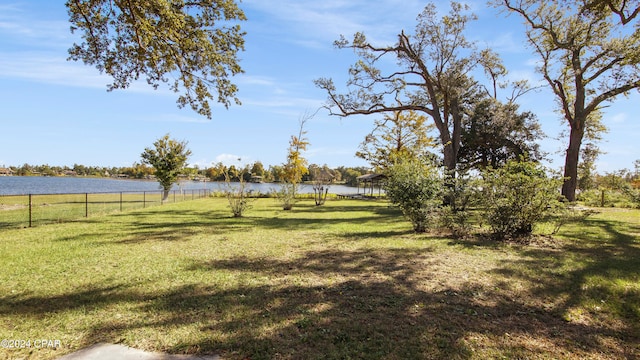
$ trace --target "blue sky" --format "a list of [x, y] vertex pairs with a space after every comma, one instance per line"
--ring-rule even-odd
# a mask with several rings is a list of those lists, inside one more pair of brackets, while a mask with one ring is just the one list
[[[289, 137], [297, 132], [299, 119], [306, 113], [313, 113], [326, 101], [326, 94], [314, 86], [313, 80], [322, 77], [332, 77], [339, 88], [344, 85], [348, 68], [356, 59], [351, 51], [334, 49], [333, 42], [343, 33], [347, 38], [357, 31], [364, 32], [370, 40], [378, 44], [392, 44], [401, 30], [412, 33], [419, 13], [427, 2], [410, 0], [330, 0], [326, 1], [296, 0], [245, 0], [240, 4], [249, 19], [241, 25], [247, 33], [246, 49], [240, 56], [245, 73], [233, 79], [240, 89], [238, 96], [244, 105], [233, 105], [229, 110], [215, 105], [212, 121], [188, 109], [178, 109], [175, 103], [176, 95], [164, 87], [156, 91], [144, 83], [134, 84], [127, 90], [105, 91], [109, 80], [94, 68], [75, 62], [66, 61], [68, 49], [75, 39], [70, 31], [64, 0], [1, 0], [0, 5], [0, 151], [0, 165], [44, 164], [63, 165], [127, 166], [140, 161], [140, 152], [168, 132], [174, 138], [187, 141], [193, 154], [189, 162], [204, 168], [219, 161], [232, 165], [239, 157], [243, 164], [259, 161], [268, 166], [285, 162]], [[517, 17], [507, 17], [479, 1], [469, 3], [480, 19], [469, 26], [468, 37], [483, 47], [487, 46], [500, 53], [513, 79], [526, 78], [537, 84], [540, 80], [534, 69], [536, 58], [525, 43], [523, 27]], [[359, 144], [372, 128], [375, 116], [341, 119], [321, 110], [308, 123], [307, 136], [311, 144], [305, 155], [309, 162], [333, 166], [366, 166], [366, 162], [353, 156]], [[605, 152], [598, 162], [599, 172], [633, 167], [633, 160], [640, 159], [638, 107], [640, 96], [635, 92], [628, 98], [621, 97], [605, 111], [604, 122], [610, 129], [600, 146]], [[536, 113], [548, 138], [541, 142], [543, 149], [551, 154], [551, 167], [559, 170], [563, 164], [562, 153], [567, 146], [559, 131], [565, 128], [554, 108], [554, 98], [547, 89], [521, 97], [521, 108]], [[439, 1], [439, 8], [448, 11], [448, 2]]]

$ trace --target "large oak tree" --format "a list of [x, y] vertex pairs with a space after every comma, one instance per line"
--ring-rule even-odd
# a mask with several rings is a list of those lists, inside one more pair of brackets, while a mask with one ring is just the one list
[[497, 0], [498, 5], [521, 16], [527, 27], [526, 34], [531, 45], [540, 58], [539, 70], [553, 92], [565, 121], [569, 126], [569, 135], [564, 171], [565, 181], [562, 188], [562, 193], [570, 202], [575, 200], [580, 149], [586, 132], [597, 118], [596, 114], [609, 102], [631, 90], [640, 88], [640, 27], [637, 23], [638, 0], [585, 0], [581, 1]]
[[230, 77], [242, 72], [238, 59], [238, 52], [244, 50], [244, 35], [236, 21], [245, 20], [245, 16], [234, 0], [68, 0], [66, 4], [72, 26], [70, 31], [81, 33], [82, 42], [69, 48], [70, 60], [81, 61], [112, 77], [114, 82], [107, 86], [109, 90], [126, 88], [134, 81], [142, 77], [155, 88], [166, 82], [174, 92], [180, 93], [177, 102], [180, 107], [189, 106], [200, 114], [211, 118], [212, 113], [209, 101], [214, 99], [228, 107], [232, 99], [237, 105], [241, 102], [236, 98], [237, 86], [230, 81]]
[[[418, 23], [412, 36], [402, 31], [398, 36], [398, 41], [395, 45], [377, 46], [369, 42], [364, 34], [356, 33], [351, 42], [343, 38], [335, 43], [337, 47], [353, 49], [360, 58], [349, 70], [350, 78], [347, 84], [347, 93], [339, 93], [331, 78], [316, 79], [316, 85], [328, 93], [328, 107], [333, 115], [345, 116], [412, 111], [422, 113], [431, 118], [439, 134], [439, 142], [443, 150], [444, 164], [452, 177], [455, 172], [460, 144], [465, 102], [479, 89], [470, 74], [486, 60], [496, 60], [485, 56], [490, 52], [477, 50], [473, 43], [465, 38], [464, 33], [467, 23], [475, 18], [464, 5], [453, 2], [449, 14], [439, 17], [435, 4], [428, 4], [418, 18]], [[389, 62], [394, 62], [398, 65], [389, 70]]]

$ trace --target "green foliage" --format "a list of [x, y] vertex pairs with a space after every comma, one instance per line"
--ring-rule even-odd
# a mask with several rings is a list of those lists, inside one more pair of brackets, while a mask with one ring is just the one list
[[151, 165], [155, 170], [155, 175], [165, 192], [165, 200], [172, 185], [177, 181], [178, 177], [182, 172], [191, 153], [187, 148], [187, 142], [170, 139], [170, 135], [168, 134], [154, 142], [154, 148], [146, 148], [141, 155], [143, 164]]
[[486, 170], [483, 174], [484, 179], [483, 194], [483, 203], [485, 220], [495, 236], [502, 239], [525, 236], [532, 233], [534, 225], [542, 221], [560, 205], [558, 199], [561, 180], [547, 177], [543, 168], [537, 163], [525, 161], [509, 161], [503, 168]]
[[437, 168], [433, 164], [415, 159], [408, 159], [403, 161], [398, 162], [389, 168], [387, 182], [385, 186], [386, 194], [390, 201], [401, 209], [405, 217], [412, 223], [413, 227], [416, 232], [424, 232], [431, 227], [435, 225], [439, 206], [442, 202], [443, 184], [443, 180], [441, 175]]
[[356, 156], [368, 161], [371, 165], [379, 171], [386, 169], [399, 159], [410, 157], [416, 157], [423, 156], [430, 148], [434, 148], [437, 141], [427, 134], [435, 127], [426, 123], [427, 118], [413, 111], [404, 112], [398, 111], [391, 114], [385, 114], [384, 120], [376, 120], [374, 129], [365, 139], [361, 144]]
[[640, 198], [638, 190], [636, 190], [630, 187], [626, 187], [621, 189], [612, 189], [602, 188], [589, 190], [578, 193], [577, 200], [586, 206], [597, 207], [608, 207], [627, 208], [640, 207]]
[[517, 104], [511, 103], [503, 104], [492, 98], [485, 98], [473, 104], [470, 116], [465, 118], [462, 133], [462, 144], [459, 154], [459, 162], [466, 168], [483, 169], [489, 167], [497, 168], [502, 166], [509, 160], [524, 156], [532, 160], [540, 160], [542, 155], [537, 142], [543, 137], [542, 131], [535, 115], [530, 112], [519, 112]]
[[209, 88], [214, 86], [217, 91], [217, 101], [229, 107], [231, 98], [239, 105], [239, 101], [235, 96], [238, 87], [230, 82], [229, 77], [243, 72], [238, 62], [238, 52], [244, 50], [244, 33], [234, 21], [246, 20], [245, 16], [234, 0], [203, 0], [199, 1], [145, 0], [128, 1], [92, 0], [68, 0], [66, 4], [71, 24], [71, 32], [81, 32], [82, 42], [69, 48], [70, 60], [82, 61], [113, 77], [113, 83], [108, 86], [109, 90], [126, 88], [141, 76], [145, 76], [147, 83], [156, 88], [162, 83], [168, 83], [171, 90], [182, 93], [176, 101], [181, 108], [187, 105], [200, 114], [211, 118], [210, 100], [215, 99]]
[[445, 184], [444, 192], [447, 205], [443, 206], [440, 210], [440, 225], [451, 231], [455, 237], [462, 237], [466, 235], [470, 232], [471, 228], [470, 220], [471, 216], [471, 209], [479, 204], [479, 190], [481, 187], [481, 182], [478, 178], [471, 176], [467, 171], [463, 170], [457, 172], [455, 177], [448, 176], [444, 178]]
[[352, 186], [357, 186], [358, 182], [357, 178], [362, 175], [366, 174], [368, 172], [366, 168], [362, 167], [355, 167], [357, 168], [350, 167], [346, 167], [342, 166], [335, 169], [340, 175], [341, 180], [343, 181], [345, 185]]

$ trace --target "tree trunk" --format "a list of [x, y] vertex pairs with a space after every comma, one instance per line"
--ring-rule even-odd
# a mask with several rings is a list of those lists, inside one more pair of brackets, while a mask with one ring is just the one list
[[447, 188], [442, 204], [450, 206], [455, 209], [455, 179], [456, 175], [457, 155], [456, 150], [450, 142], [449, 144], [445, 145], [443, 152], [444, 154], [444, 165], [445, 169], [444, 180], [445, 187]]
[[[580, 148], [584, 133], [584, 127], [572, 126], [570, 132], [570, 137], [569, 146], [566, 152], [564, 175], [565, 179], [562, 188], [562, 194], [568, 201], [573, 202], [576, 200], [576, 194], [579, 158]], [[585, 124], [581, 120], [578, 124]]]
[[170, 191], [170, 189], [164, 189], [163, 192], [162, 202], [164, 202], [168, 199]]

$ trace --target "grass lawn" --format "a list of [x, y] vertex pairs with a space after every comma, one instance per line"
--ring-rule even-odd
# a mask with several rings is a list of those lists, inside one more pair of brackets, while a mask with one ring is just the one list
[[[220, 354], [226, 359], [380, 359], [615, 359], [640, 357], [640, 210], [605, 209], [580, 223], [565, 226], [556, 238], [539, 245], [521, 246], [474, 240], [452, 240], [444, 236], [412, 234], [410, 224], [384, 202], [330, 201], [323, 207], [315, 207], [312, 201], [301, 202], [290, 212], [281, 211], [274, 199], [259, 199], [244, 218], [232, 218], [224, 200], [212, 198], [173, 204], [27, 229], [12, 229], [0, 231], [0, 339], [31, 340], [31, 348], [0, 348], [0, 358], [52, 359], [98, 342], [122, 343], [140, 349], [178, 353]], [[61, 340], [59, 348], [35, 347], [35, 339]]]

